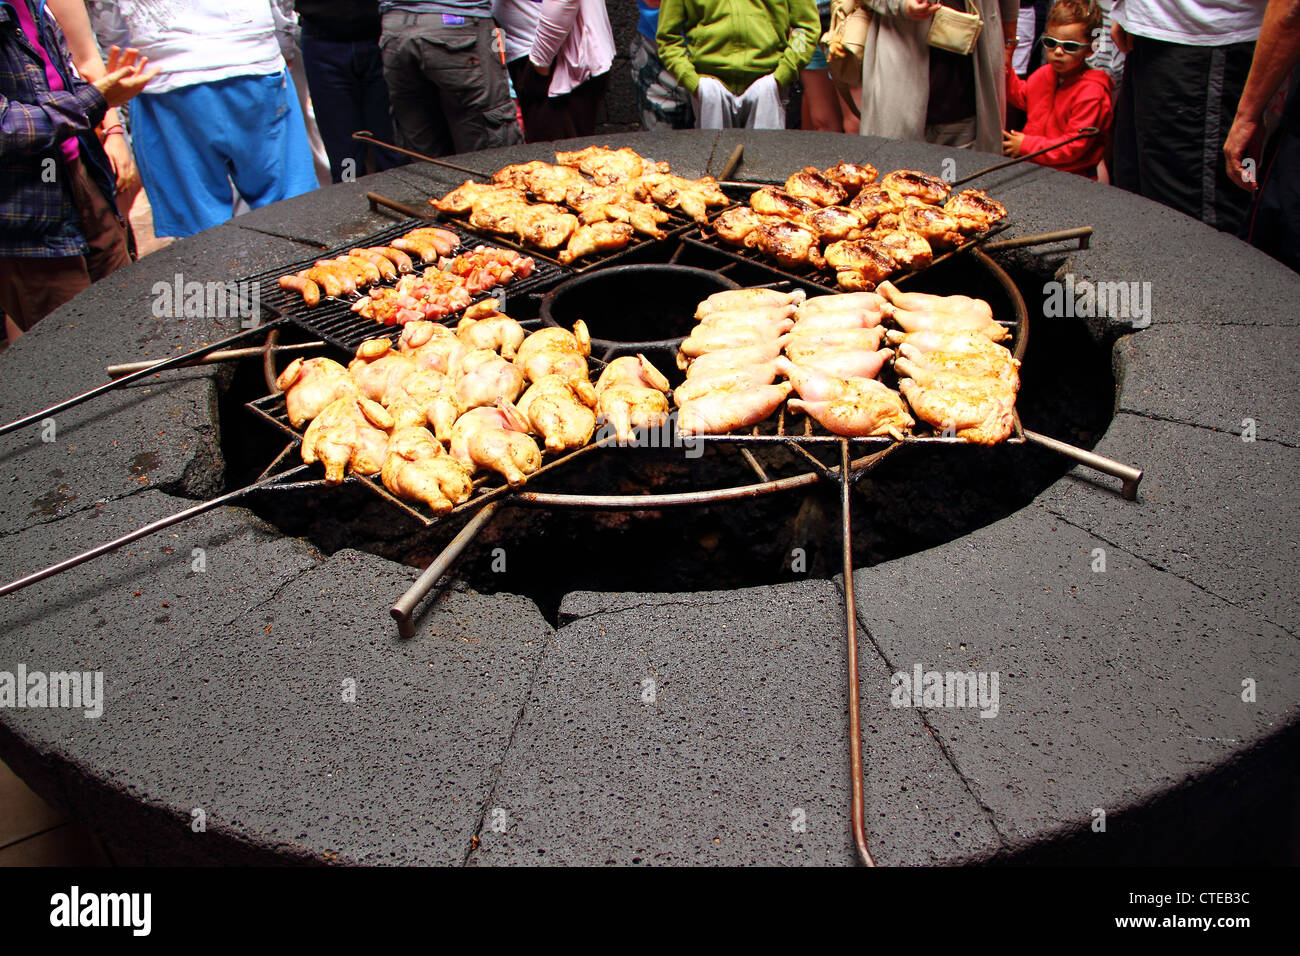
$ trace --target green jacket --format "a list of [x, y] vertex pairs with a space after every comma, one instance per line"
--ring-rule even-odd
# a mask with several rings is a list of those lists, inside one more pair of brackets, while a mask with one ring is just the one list
[[782, 88], [787, 88], [811, 59], [822, 30], [815, 0], [662, 0], [657, 35], [658, 53], [665, 66], [691, 95], [695, 95], [701, 75], [714, 76], [738, 96], [756, 79], [771, 73]]

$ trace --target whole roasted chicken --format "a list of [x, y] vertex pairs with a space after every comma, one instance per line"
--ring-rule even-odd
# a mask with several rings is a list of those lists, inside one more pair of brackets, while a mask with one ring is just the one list
[[531, 430], [542, 437], [547, 452], [557, 453], [585, 446], [591, 440], [596, 424], [595, 408], [597, 400], [594, 386], [587, 379], [574, 379], [558, 374], [551, 374], [542, 377], [529, 387], [518, 403], [518, 409], [531, 425]]
[[793, 411], [810, 415], [833, 433], [849, 437], [869, 437], [889, 435], [901, 441], [904, 432], [915, 424], [899, 394], [878, 381], [862, 378], [842, 379], [794, 364], [785, 366], [790, 382], [801, 398], [789, 400], [788, 406]]
[[603, 419], [613, 428], [619, 444], [628, 444], [634, 439], [633, 428], [659, 428], [667, 419], [669, 409], [666, 394], [669, 387], [668, 381], [644, 355], [616, 357], [604, 370], [596, 383], [597, 409]]
[[304, 463], [313, 464], [319, 461], [324, 465], [326, 484], [339, 484], [345, 479], [347, 468], [361, 475], [375, 475], [381, 471], [387, 449], [388, 431], [394, 424], [392, 417], [381, 405], [366, 398], [347, 397], [335, 400], [313, 419], [302, 438], [301, 453]]
[[450, 442], [451, 455], [470, 466], [498, 472], [512, 487], [524, 484], [528, 475], [542, 466], [542, 454], [529, 432], [530, 424], [509, 401], [502, 400], [494, 407], [478, 407], [465, 412], [453, 426]]
[[381, 472], [381, 479], [385, 487], [401, 498], [423, 502], [435, 513], [445, 513], [471, 496], [473, 490], [471, 469], [462, 461], [447, 454], [441, 445], [427, 429], [416, 426], [396, 427], [390, 438]]
[[344, 366], [328, 358], [295, 358], [276, 379], [276, 386], [285, 393], [287, 416], [296, 429], [315, 418], [331, 403], [340, 398], [360, 397], [360, 389]]
[[523, 370], [530, 382], [535, 382], [548, 374], [561, 374], [568, 378], [589, 379], [587, 359], [591, 352], [591, 340], [586, 324], [581, 320], [577, 320], [572, 331], [561, 328], [549, 327], [540, 329], [529, 335], [520, 346], [513, 360], [516, 366]]

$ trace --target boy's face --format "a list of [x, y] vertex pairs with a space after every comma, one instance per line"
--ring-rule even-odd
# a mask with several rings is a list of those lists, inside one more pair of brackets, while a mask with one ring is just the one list
[[1044, 49], [1046, 61], [1059, 76], [1069, 75], [1082, 70], [1086, 65], [1086, 58], [1092, 51], [1085, 23], [1050, 23], [1045, 31], [1044, 39], [1050, 38], [1053, 40], [1081, 44], [1072, 54], [1057, 42], [1054, 49]]

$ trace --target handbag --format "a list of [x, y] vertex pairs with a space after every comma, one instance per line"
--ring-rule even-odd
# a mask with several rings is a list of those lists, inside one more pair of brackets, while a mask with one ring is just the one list
[[984, 25], [978, 7], [973, 0], [965, 0], [967, 12], [962, 12], [943, 5], [933, 15], [927, 41], [930, 46], [963, 55], [970, 54], [973, 50]]
[[832, 0], [829, 30], [822, 36], [821, 41], [825, 48], [828, 68], [832, 81], [854, 113], [859, 114], [849, 88], [861, 85], [865, 44], [870, 25], [870, 12], [860, 4], [860, 0]]

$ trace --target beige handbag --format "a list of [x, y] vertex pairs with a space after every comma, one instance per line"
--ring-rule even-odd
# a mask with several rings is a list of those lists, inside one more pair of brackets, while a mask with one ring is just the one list
[[825, 46], [829, 73], [833, 83], [854, 115], [860, 115], [853, 98], [851, 88], [860, 86], [862, 82], [863, 61], [866, 39], [870, 25], [870, 12], [861, 5], [861, 0], [832, 0], [830, 28], [820, 41]]
[[959, 54], [969, 54], [973, 51], [983, 26], [983, 22], [978, 7], [973, 0], [965, 0], [967, 11], [964, 13], [943, 5], [933, 14], [927, 41], [930, 46]]

